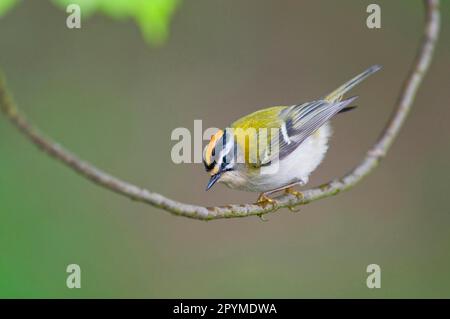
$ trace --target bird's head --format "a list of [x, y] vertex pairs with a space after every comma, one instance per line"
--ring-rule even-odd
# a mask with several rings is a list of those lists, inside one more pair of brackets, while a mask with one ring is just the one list
[[210, 140], [203, 153], [203, 161], [206, 170], [211, 176], [206, 188], [208, 190], [227, 173], [234, 170], [236, 162], [234, 154], [234, 138], [232, 133], [226, 129], [224, 130], [219, 130], [216, 134], [212, 135]]

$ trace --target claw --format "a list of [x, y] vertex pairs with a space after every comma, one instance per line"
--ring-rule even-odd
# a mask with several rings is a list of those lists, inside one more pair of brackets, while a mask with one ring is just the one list
[[294, 195], [294, 196], [300, 199], [303, 199], [304, 197], [304, 195], [300, 192], [297, 191], [291, 187], [287, 188], [286, 187], [285, 192], [288, 194]]
[[301, 209], [299, 208], [293, 208], [296, 206], [289, 206], [287, 207], [291, 212], [296, 213], [301, 211]]
[[267, 220], [263, 214], [258, 214], [260, 215], [256, 215], [260, 218], [260, 220], [264, 222], [268, 222], [268, 218]]
[[269, 204], [274, 205], [276, 204], [276, 201], [273, 199], [269, 197], [263, 193], [261, 193], [257, 200], [257, 204], [259, 204], [264, 207]]
[[[285, 191], [288, 195], [289, 194], [293, 195], [299, 199], [303, 199], [304, 197], [304, 195], [300, 192], [297, 191], [291, 187], [287, 188], [286, 187]], [[290, 211], [295, 213], [300, 211], [300, 208], [295, 209], [294, 206], [289, 206], [287, 207]]]

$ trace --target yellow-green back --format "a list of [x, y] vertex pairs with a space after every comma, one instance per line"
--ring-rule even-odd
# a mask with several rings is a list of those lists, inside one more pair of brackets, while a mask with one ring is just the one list
[[234, 122], [231, 126], [233, 129], [239, 128], [246, 129], [250, 128], [254, 128], [257, 130], [261, 128], [280, 128], [280, 120], [278, 116], [280, 111], [286, 108], [286, 106], [273, 106], [254, 112], [243, 117]]
[[234, 122], [230, 127], [233, 128], [237, 143], [244, 152], [245, 156], [245, 162], [251, 166], [257, 167], [261, 165], [261, 157], [265, 152], [268, 145], [258, 140], [258, 134], [261, 129], [269, 129], [265, 134], [271, 134], [270, 129], [277, 128], [280, 128], [282, 121], [279, 117], [279, 113], [288, 106], [275, 106], [263, 109], [250, 114], [243, 117]]

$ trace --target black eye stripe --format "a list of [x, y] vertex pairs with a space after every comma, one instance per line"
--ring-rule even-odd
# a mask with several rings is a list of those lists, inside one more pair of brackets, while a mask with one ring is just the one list
[[[212, 170], [217, 166], [217, 157], [221, 155], [224, 150], [226, 149], [227, 137], [228, 132], [225, 130], [222, 136], [222, 140], [218, 143], [216, 141], [216, 145], [212, 148], [211, 153], [211, 158], [216, 157], [208, 166], [207, 162], [203, 159], [203, 163], [207, 172], [211, 171]], [[220, 166], [220, 170], [222, 171], [226, 171], [233, 170], [225, 167], [230, 164], [230, 156], [229, 154], [225, 154], [219, 159], [221, 163]]]
[[211, 171], [215, 166], [216, 165], [216, 161], [214, 160], [209, 166], [204, 160], [203, 163], [207, 172]]

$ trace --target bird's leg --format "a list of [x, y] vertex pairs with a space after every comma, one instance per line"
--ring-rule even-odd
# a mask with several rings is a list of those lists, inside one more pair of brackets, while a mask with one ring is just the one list
[[[283, 191], [283, 189], [286, 193], [291, 194], [297, 197], [298, 198], [303, 198], [303, 194], [300, 192], [293, 190], [293, 186], [301, 184], [302, 186], [305, 182], [302, 181], [293, 183], [265, 192], [261, 193], [257, 200], [257, 204], [261, 204], [264, 206], [268, 204], [275, 204], [276, 202], [275, 200], [267, 196], [267, 195], [275, 193], [279, 191]], [[288, 208], [293, 211], [292, 206]]]
[[[304, 196], [301, 192], [297, 191], [293, 188], [296, 185], [303, 185], [306, 183], [303, 181], [299, 181], [285, 186], [280, 189], [280, 190], [284, 190], [286, 194], [289, 194], [293, 195], [299, 199], [303, 199], [304, 197]], [[293, 212], [297, 212], [299, 211], [298, 207], [296, 210], [294, 207], [294, 206], [288, 206], [288, 209]]]
[[303, 199], [303, 194], [300, 192], [296, 191], [293, 187], [297, 185], [304, 185], [304, 182], [303, 181], [297, 182], [296, 182], [280, 187], [264, 193], [260, 195], [266, 195], [274, 193], [279, 191], [283, 191], [284, 190], [286, 194], [291, 194], [301, 199], [302, 197]]

